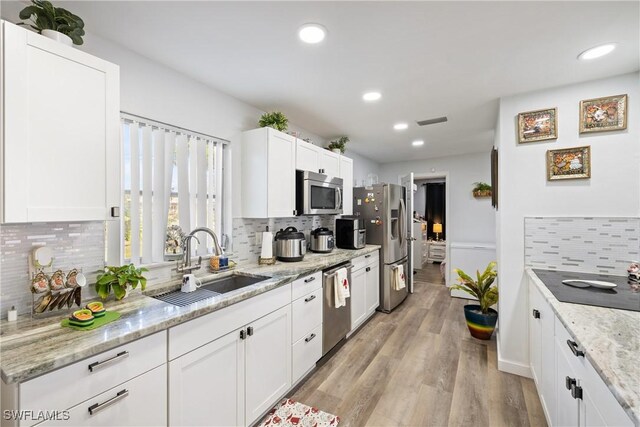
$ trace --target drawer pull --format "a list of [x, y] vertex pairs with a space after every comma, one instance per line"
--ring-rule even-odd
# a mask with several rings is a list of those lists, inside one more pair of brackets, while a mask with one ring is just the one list
[[125, 389], [115, 394], [117, 395], [108, 400], [102, 403], [97, 403], [89, 407], [88, 410], [91, 415], [95, 414], [102, 410], [107, 408], [121, 400], [125, 398], [129, 395], [129, 391]]
[[566, 340], [567, 344], [572, 352], [576, 357], [584, 357], [585, 355], [584, 351], [578, 350], [578, 346], [576, 342], [571, 340]]
[[367, 258], [370, 258], [371, 256], [371, 254], [366, 255], [363, 257]]
[[316, 295], [312, 295], [304, 299], [305, 302], [309, 302], [315, 299], [316, 297]]
[[533, 318], [538, 319], [540, 319], [540, 314], [539, 310], [535, 309], [534, 308], [532, 312]]
[[129, 356], [129, 351], [123, 351], [110, 358], [105, 360], [92, 363], [88, 366], [89, 372], [94, 372], [98, 370], [115, 362], [123, 359]]
[[304, 280], [305, 283], [309, 283], [315, 280], [316, 278], [317, 277], [314, 276], [310, 277]]
[[371, 270], [371, 267], [367, 267], [365, 271], [368, 272], [372, 271]]
[[307, 343], [314, 339], [316, 336], [315, 332], [314, 334], [313, 332], [309, 337], [305, 338], [305, 342], [307, 342]]

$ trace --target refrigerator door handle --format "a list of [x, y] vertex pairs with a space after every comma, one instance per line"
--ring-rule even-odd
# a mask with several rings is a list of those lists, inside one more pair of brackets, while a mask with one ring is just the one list
[[400, 209], [398, 221], [399, 223], [399, 228], [398, 232], [401, 248], [403, 244], [404, 246], [407, 231], [406, 228], [406, 209], [404, 200], [401, 197], [400, 202]]

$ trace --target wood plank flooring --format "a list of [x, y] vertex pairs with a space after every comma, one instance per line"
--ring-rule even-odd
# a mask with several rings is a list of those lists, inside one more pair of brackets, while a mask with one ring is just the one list
[[547, 426], [533, 380], [497, 371], [495, 335], [491, 341], [476, 340], [470, 336], [465, 324], [463, 310], [466, 300], [451, 298], [440, 275], [438, 264], [427, 264], [415, 276], [415, 293], [390, 314], [377, 313], [327, 361], [309, 376], [291, 397], [296, 400], [339, 416], [344, 426]]

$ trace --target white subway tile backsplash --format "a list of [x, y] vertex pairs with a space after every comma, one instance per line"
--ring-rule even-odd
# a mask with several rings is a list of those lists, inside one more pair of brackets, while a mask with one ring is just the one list
[[615, 275], [624, 275], [630, 262], [640, 260], [640, 218], [582, 217], [527, 217], [525, 221], [525, 265], [535, 268], [554, 270], [575, 271], [590, 273], [599, 273]]

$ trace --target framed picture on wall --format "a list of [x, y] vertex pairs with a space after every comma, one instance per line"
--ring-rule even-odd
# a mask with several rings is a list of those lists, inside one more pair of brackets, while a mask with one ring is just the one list
[[531, 111], [518, 114], [518, 142], [523, 143], [557, 139], [557, 108], [549, 108], [541, 110]]
[[627, 94], [619, 95], [580, 101], [580, 133], [602, 132], [606, 131], [623, 130], [627, 128]]
[[591, 169], [590, 146], [567, 148], [547, 151], [547, 179], [550, 181], [554, 180], [575, 179], [586, 179], [591, 177]]

